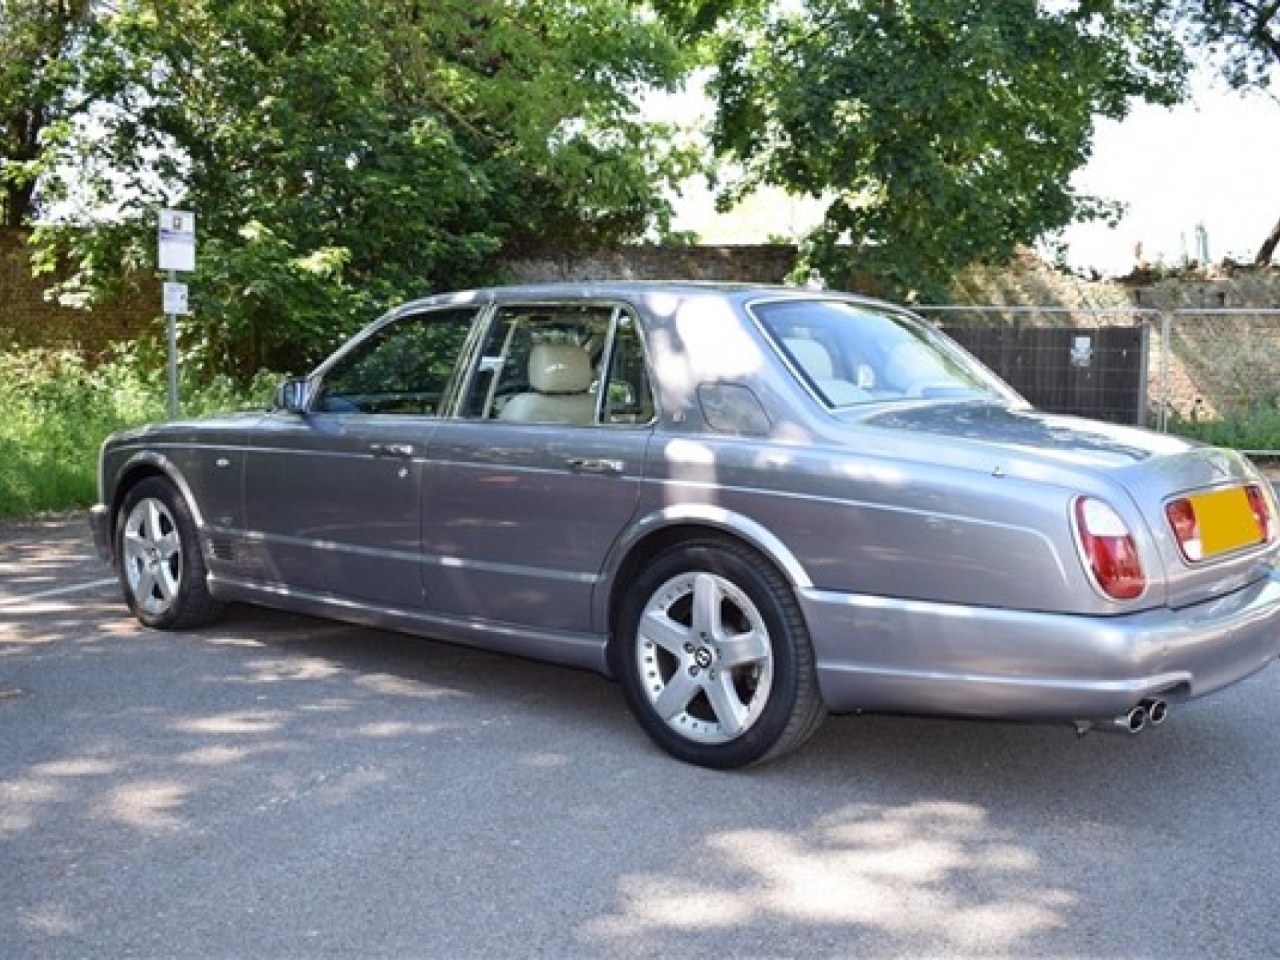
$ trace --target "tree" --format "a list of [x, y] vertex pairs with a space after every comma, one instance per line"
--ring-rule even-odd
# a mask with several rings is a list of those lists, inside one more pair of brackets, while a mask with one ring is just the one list
[[77, 109], [78, 94], [74, 56], [95, 22], [91, 0], [0, 0], [0, 222], [11, 229], [28, 224], [34, 217], [36, 185], [45, 168], [47, 138]]
[[771, 183], [802, 195], [830, 198], [823, 223], [808, 240], [808, 262], [838, 284], [868, 286], [892, 295], [938, 295], [957, 269], [978, 262], [1007, 262], [1015, 249], [1078, 220], [1111, 216], [1115, 206], [1074, 191], [1069, 179], [1088, 157], [1096, 117], [1123, 118], [1135, 97], [1168, 104], [1181, 96], [1186, 66], [1179, 44], [1159, 15], [1159, 3], [1094, 0], [1049, 6], [1032, 0], [860, 0], [809, 0], [798, 12], [763, 14], [752, 31], [738, 28], [723, 39], [714, 90], [719, 105], [714, 140], [722, 155], [742, 165], [736, 192]]
[[[680, 51], [658, 22], [626, 0], [123, 0], [109, 22], [109, 36], [86, 58], [85, 83], [99, 94], [95, 112], [62, 154], [67, 187], [74, 181], [97, 218], [88, 232], [44, 231], [72, 245], [80, 268], [70, 287], [101, 290], [119, 263], [149, 263], [156, 207], [175, 206], [197, 211], [199, 266], [193, 278], [199, 313], [186, 329], [188, 361], [245, 375], [264, 365], [280, 368], [309, 364], [386, 305], [406, 297], [489, 279], [492, 253], [511, 244], [608, 242], [663, 230], [669, 214], [662, 187], [686, 173], [689, 157], [636, 115], [635, 100], [643, 88], [672, 85], [684, 69]], [[115, 224], [102, 223], [103, 209], [114, 209]]]
[[[1280, 64], [1280, 2], [1272, 0], [1185, 0], [1179, 5], [1181, 15], [1192, 27], [1197, 41], [1216, 52], [1225, 78], [1237, 91], [1252, 88], [1270, 92], [1275, 71]], [[1280, 243], [1280, 220], [1260, 245], [1254, 260], [1257, 265], [1270, 264]]]

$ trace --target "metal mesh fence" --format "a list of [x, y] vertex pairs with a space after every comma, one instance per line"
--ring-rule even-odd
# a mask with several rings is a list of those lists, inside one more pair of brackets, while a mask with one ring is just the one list
[[1148, 423], [1150, 411], [1158, 407], [1152, 403], [1150, 342], [1160, 336], [1160, 312], [1141, 308], [981, 307], [940, 306], [919, 309], [984, 361], [1036, 406], [1054, 412], [1071, 413], [1123, 423]]
[[[1166, 429], [1181, 423], [1237, 420], [1271, 412], [1280, 417], [1280, 309], [1155, 309], [976, 306], [938, 306], [916, 308], [984, 359], [1039, 407]], [[1141, 331], [1141, 338], [1108, 336], [1116, 327]], [[1279, 441], [1250, 453], [1280, 456]], [[1027, 331], [1054, 331], [1036, 336], [1022, 335]]]

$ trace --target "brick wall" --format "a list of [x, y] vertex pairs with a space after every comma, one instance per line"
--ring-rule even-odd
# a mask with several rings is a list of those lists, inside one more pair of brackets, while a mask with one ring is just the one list
[[51, 281], [48, 276], [32, 277], [26, 232], [0, 228], [0, 349], [35, 347], [77, 349], [91, 355], [104, 353], [112, 342], [129, 340], [150, 329], [155, 329], [160, 313], [160, 283], [141, 283], [120, 302], [87, 310], [64, 307], [44, 295]]
[[682, 280], [778, 284], [785, 281], [795, 262], [796, 252], [793, 247], [779, 245], [704, 246], [671, 247], [651, 245], [635, 245], [571, 256], [516, 255], [504, 261], [500, 268], [505, 277], [516, 283], [556, 281], [629, 280]]
[[[1004, 270], [973, 270], [956, 281], [955, 304], [999, 304], [1074, 308], [1082, 317], [1066, 322], [1086, 324], [1099, 322], [1087, 315], [1090, 308], [1184, 308], [1190, 307], [1271, 308], [1280, 306], [1280, 269], [1218, 269], [1178, 278], [1134, 278], [1130, 281], [1089, 281], [1055, 272], [1026, 255]], [[32, 278], [23, 233], [0, 229], [0, 350], [18, 347], [72, 348], [98, 355], [113, 342], [133, 339], [146, 332], [160, 332], [160, 279], [141, 278], [136, 291], [124, 301], [86, 311], [62, 307], [45, 298], [46, 278]], [[1231, 392], [1219, 383], [1214, 371], [1228, 371], [1233, 387], [1247, 386], [1249, 396], [1280, 393], [1280, 323], [1274, 318], [1217, 318], [1210, 322], [1180, 324], [1175, 330], [1179, 341], [1168, 345], [1172, 355], [1167, 384], [1159, 378], [1164, 366], [1154, 352], [1162, 346], [1153, 341], [1152, 390], [1177, 412], [1226, 409]], [[553, 255], [537, 251], [507, 258], [498, 269], [508, 282], [628, 279], [683, 279], [708, 281], [782, 283], [795, 265], [795, 249], [779, 245], [669, 247], [637, 244], [579, 255]], [[1276, 343], [1276, 366], [1258, 364], [1262, 345]], [[1020, 323], [1062, 323], [1061, 319], [1023, 316]], [[1237, 354], [1250, 359], [1242, 366], [1223, 359]], [[1131, 323], [1124, 317], [1106, 322]]]

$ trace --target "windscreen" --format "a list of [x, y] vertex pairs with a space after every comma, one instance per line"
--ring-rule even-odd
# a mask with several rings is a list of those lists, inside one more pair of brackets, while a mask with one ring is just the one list
[[793, 370], [819, 398], [832, 407], [904, 399], [989, 399], [1004, 402], [1019, 402], [1019, 396], [967, 352], [922, 321], [862, 304], [835, 300], [812, 299], [754, 303], [751, 310]]

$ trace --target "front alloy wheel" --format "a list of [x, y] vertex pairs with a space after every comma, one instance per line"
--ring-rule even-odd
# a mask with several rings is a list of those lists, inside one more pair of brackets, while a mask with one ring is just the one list
[[154, 476], [141, 481], [128, 492], [119, 514], [116, 547], [122, 589], [127, 603], [139, 621], [148, 626], [163, 629], [177, 629], [197, 626], [214, 618], [222, 606], [210, 596], [206, 583], [207, 571], [200, 547], [196, 526], [186, 502], [176, 487], [169, 481]]
[[135, 599], [140, 615], [156, 618], [164, 616], [172, 609], [177, 599], [183, 576], [182, 544], [174, 519], [165, 503], [157, 499], [148, 498], [136, 502], [124, 521], [121, 537], [123, 573], [129, 590]]

